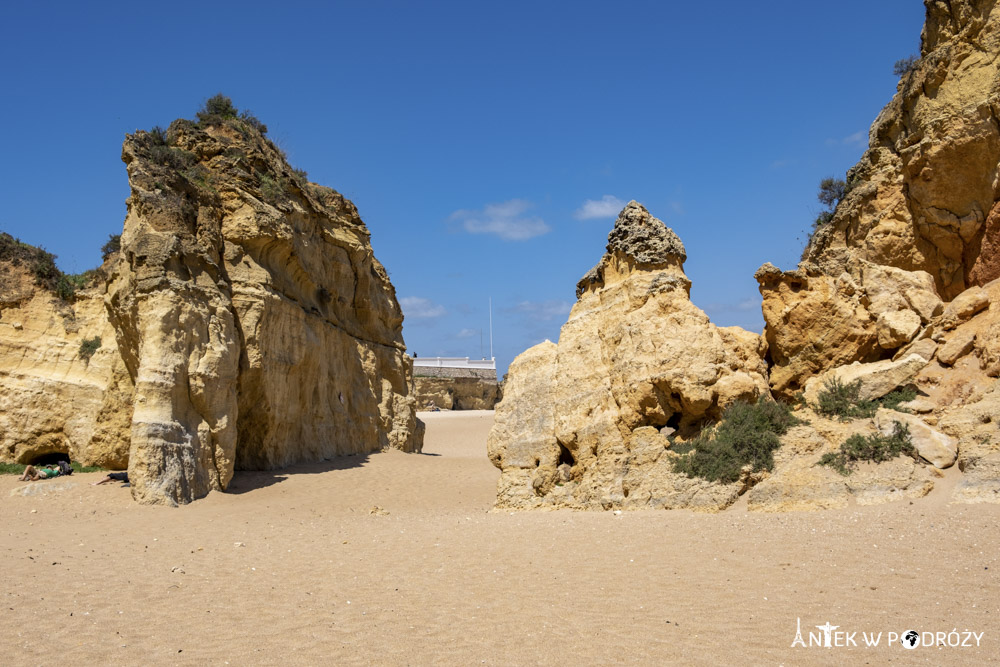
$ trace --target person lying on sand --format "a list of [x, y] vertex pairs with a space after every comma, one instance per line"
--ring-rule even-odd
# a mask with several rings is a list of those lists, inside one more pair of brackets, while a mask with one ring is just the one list
[[61, 472], [57, 465], [41, 466], [36, 469], [33, 465], [28, 465], [23, 474], [19, 479], [21, 481], [38, 481], [42, 479], [48, 479], [60, 476]]
[[105, 478], [97, 482], [92, 483], [92, 485], [102, 485], [114, 481], [126, 483], [129, 483], [128, 474], [127, 472], [113, 472], [108, 474]]

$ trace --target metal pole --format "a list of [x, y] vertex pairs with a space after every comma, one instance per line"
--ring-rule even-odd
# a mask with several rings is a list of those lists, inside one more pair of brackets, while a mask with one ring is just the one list
[[493, 342], [492, 319], [492, 299], [490, 296], [489, 301], [489, 312], [490, 318], [489, 316], [490, 332], [490, 339], [491, 359], [494, 359], [493, 348]]

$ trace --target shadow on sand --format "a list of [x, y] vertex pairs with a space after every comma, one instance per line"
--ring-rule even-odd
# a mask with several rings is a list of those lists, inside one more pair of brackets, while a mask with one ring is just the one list
[[[364, 466], [368, 461], [370, 454], [356, 455], [337, 457], [318, 462], [294, 464], [285, 468], [261, 471], [257, 470], [236, 470], [226, 492], [230, 494], [242, 494], [268, 487], [286, 480], [289, 476], [308, 474], [318, 474]], [[414, 456], [438, 457], [442, 454], [432, 453], [415, 453]]]

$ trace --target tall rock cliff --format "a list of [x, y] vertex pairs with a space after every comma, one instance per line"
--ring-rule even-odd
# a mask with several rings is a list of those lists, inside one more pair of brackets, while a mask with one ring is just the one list
[[[242, 116], [227, 103], [199, 115], [199, 122], [176, 120], [168, 130], [139, 131], [125, 139], [122, 153], [131, 188], [120, 253], [103, 267], [108, 277], [75, 306], [88, 331], [100, 332], [104, 346], [87, 365], [68, 358], [78, 336], [55, 328], [59, 321], [45, 297], [19, 302], [18, 309], [33, 308], [34, 319], [0, 344], [0, 358], [22, 356], [0, 367], [25, 387], [0, 394], [26, 435], [5, 436], [3, 458], [30, 461], [35, 451], [20, 444], [34, 433], [65, 433], [58, 451], [69, 451], [82, 460], [127, 461], [133, 497], [143, 503], [180, 504], [227, 487], [236, 469], [266, 469], [389, 448], [418, 452], [422, 446], [422, 425], [415, 419], [411, 366], [402, 337], [402, 314], [385, 270], [373, 255], [369, 233], [353, 204], [331, 189], [308, 182], [303, 172], [294, 171], [254, 117]], [[95, 455], [92, 431], [103, 434], [112, 423], [118, 425], [117, 459]], [[56, 409], [51, 375], [84, 387]], [[27, 319], [4, 308], [2, 322]], [[47, 369], [66, 356], [66, 369]], [[65, 413], [68, 418], [55, 425], [51, 415]], [[107, 410], [107, 401], [122, 403], [117, 410]]]
[[912, 340], [943, 306], [967, 289], [1000, 277], [1000, 263], [995, 252], [1000, 246], [1000, 58], [1000, 11], [995, 0], [926, 0], [927, 16], [919, 61], [900, 81], [896, 95], [877, 118], [870, 131], [869, 148], [847, 176], [848, 191], [831, 220], [816, 231], [797, 270], [784, 273], [767, 264], [758, 272], [769, 348], [774, 365], [770, 382], [777, 395], [792, 396], [815, 374], [853, 360], [872, 361], [890, 357]]
[[684, 427], [714, 416], [732, 402], [768, 394], [763, 338], [738, 328], [718, 328], [689, 299], [690, 282], [682, 272], [686, 255], [679, 237], [634, 200], [622, 210], [610, 235], [605, 256], [577, 285], [578, 298], [556, 344], [545, 342], [526, 351], [513, 362], [488, 442], [489, 457], [502, 472], [498, 490], [498, 507], [566, 506], [596, 509], [618, 507], [724, 507], [736, 498], [736, 491], [674, 473], [665, 453], [669, 443], [663, 428]]

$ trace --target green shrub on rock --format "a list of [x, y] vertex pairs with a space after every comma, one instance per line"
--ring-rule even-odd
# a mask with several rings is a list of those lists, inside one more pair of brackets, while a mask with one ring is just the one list
[[917, 457], [917, 453], [913, 445], [908, 425], [895, 421], [892, 434], [887, 436], [880, 433], [868, 436], [856, 434], [849, 437], [836, 452], [829, 452], [819, 460], [819, 464], [831, 467], [842, 475], [849, 475], [856, 467], [857, 461], [878, 463], [890, 460], [901, 454]]
[[725, 410], [717, 427], [705, 430], [695, 439], [682, 445], [673, 446], [671, 450], [682, 455], [674, 463], [674, 470], [688, 476], [730, 484], [740, 478], [744, 466], [750, 465], [753, 471], [772, 470], [774, 465], [773, 453], [780, 445], [779, 436], [801, 421], [792, 414], [788, 406], [763, 397], [755, 403], [742, 401], [735, 403]]
[[892, 410], [906, 411], [898, 406], [902, 403], [913, 400], [917, 394], [916, 389], [909, 387], [895, 390], [878, 400], [860, 400], [859, 396], [861, 384], [861, 380], [845, 385], [839, 378], [835, 377], [824, 383], [824, 388], [819, 394], [816, 410], [819, 414], [829, 417], [836, 417], [843, 421], [870, 418], [874, 416], [879, 407], [884, 407]]
[[93, 355], [101, 346], [102, 342], [100, 336], [96, 336], [89, 339], [85, 339], [81, 342], [78, 353], [81, 358], [88, 362]]
[[845, 385], [839, 378], [835, 377], [824, 383], [824, 389], [819, 393], [818, 398], [817, 413], [829, 417], [834, 416], [843, 420], [873, 417], [879, 405], [873, 401], [860, 400], [859, 395], [861, 384], [861, 380]]

